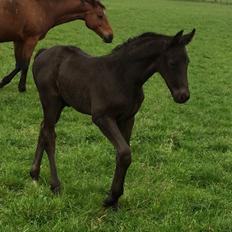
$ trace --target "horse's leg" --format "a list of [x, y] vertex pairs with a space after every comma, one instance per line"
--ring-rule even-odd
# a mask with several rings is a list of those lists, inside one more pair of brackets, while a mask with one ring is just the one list
[[6, 85], [9, 84], [16, 75], [21, 70], [20, 63], [20, 59], [22, 51], [22, 42], [14, 42], [14, 51], [15, 55], [16, 65], [15, 69], [8, 75], [3, 78], [0, 83], [0, 88], [2, 88]]
[[30, 173], [31, 177], [35, 180], [38, 180], [42, 158], [44, 150], [47, 152], [49, 160], [51, 172], [51, 188], [53, 192], [59, 192], [60, 186], [60, 182], [57, 175], [55, 160], [55, 125], [59, 119], [60, 117], [61, 112], [64, 106], [61, 100], [55, 97], [47, 96], [47, 101], [44, 105], [43, 103], [44, 116], [44, 120], [42, 124], [41, 123], [41, 128], [34, 160], [33, 163]]
[[29, 66], [31, 57], [35, 47], [37, 43], [39, 38], [37, 37], [31, 37], [24, 41], [24, 42], [22, 46], [22, 53], [20, 58], [19, 59], [21, 71], [21, 76], [20, 81], [18, 87], [19, 92], [23, 92], [26, 91], [26, 80]]
[[116, 121], [108, 117], [102, 117], [92, 121], [94, 121], [94, 122], [100, 129], [103, 133], [110, 141], [113, 144], [117, 151], [116, 162], [116, 167], [114, 176], [111, 188], [109, 195], [105, 201], [104, 202], [104, 206], [108, 207], [109, 206], [116, 206], [119, 198], [123, 193], [123, 190], [124, 182], [127, 170], [131, 163], [131, 154], [130, 147], [128, 144], [129, 139], [133, 125], [132, 121], [127, 125], [128, 129], [124, 130], [122, 134]]

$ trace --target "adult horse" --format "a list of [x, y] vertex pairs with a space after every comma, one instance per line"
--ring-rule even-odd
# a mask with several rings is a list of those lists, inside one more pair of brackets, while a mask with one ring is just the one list
[[190, 95], [188, 86], [187, 71], [189, 60], [185, 47], [193, 38], [195, 30], [190, 33], [182, 36], [183, 30], [174, 36], [168, 36], [151, 33], [146, 33], [129, 41], [113, 50], [112, 54], [101, 57], [91, 57], [79, 49], [74, 47], [57, 46], [53, 48], [43, 51], [36, 57], [33, 67], [33, 73], [35, 82], [38, 89], [44, 113], [44, 119], [42, 124], [35, 157], [31, 171], [31, 175], [33, 179], [37, 180], [39, 176], [41, 160], [44, 150], [47, 152], [49, 158], [51, 173], [51, 189], [55, 192], [60, 191], [60, 182], [57, 174], [55, 160], [55, 126], [64, 107], [71, 106], [80, 112], [91, 115], [93, 121], [114, 146], [117, 152], [115, 173], [109, 195], [103, 204], [106, 206], [113, 206], [117, 204], [119, 198], [123, 193], [124, 181], [128, 167], [131, 163], [130, 139], [135, 115], [138, 111], [144, 99], [143, 89], [143, 85], [156, 71], [161, 74], [170, 90], [174, 100], [178, 103], [184, 103], [188, 100]]
[[55, 26], [78, 19], [84, 20], [88, 28], [92, 29], [94, 31], [107, 43], [112, 42], [113, 37], [113, 33], [104, 11], [105, 7], [99, 0], [0, 0], [0, 42], [5, 42], [14, 41], [14, 48], [16, 64], [15, 69], [0, 82], [0, 89], [9, 83], [10, 83], [17, 73], [21, 71], [21, 76], [18, 88], [20, 92], [26, 91], [26, 78], [31, 57], [34, 49], [38, 41], [44, 38], [48, 31]]

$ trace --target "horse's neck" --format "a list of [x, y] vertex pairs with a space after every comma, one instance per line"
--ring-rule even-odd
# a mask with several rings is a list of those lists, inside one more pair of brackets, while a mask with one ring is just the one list
[[84, 19], [85, 11], [84, 5], [83, 5], [81, 0], [68, 0], [64, 1], [54, 1], [54, 4], [51, 0], [51, 8], [52, 6], [51, 12], [48, 13], [51, 14], [54, 22], [54, 26], [62, 24], [68, 22], [78, 19]]

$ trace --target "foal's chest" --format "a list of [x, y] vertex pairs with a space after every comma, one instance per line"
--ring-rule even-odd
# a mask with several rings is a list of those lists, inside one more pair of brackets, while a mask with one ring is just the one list
[[119, 106], [120, 111], [119, 109], [120, 114], [119, 117], [122, 118], [129, 118], [134, 116], [139, 110], [144, 99], [143, 89], [139, 91], [135, 93], [137, 94], [129, 95], [130, 96], [125, 96], [124, 100], [121, 105], [121, 107]]
[[140, 90], [132, 101], [131, 107], [128, 107], [128, 113], [132, 116], [134, 116], [139, 110], [144, 99], [144, 95], [143, 90]]

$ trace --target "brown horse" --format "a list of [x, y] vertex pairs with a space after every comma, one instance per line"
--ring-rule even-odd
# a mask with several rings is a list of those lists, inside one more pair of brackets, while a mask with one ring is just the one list
[[31, 175], [33, 179], [38, 180], [43, 151], [47, 152], [49, 158], [51, 173], [51, 189], [55, 192], [60, 191], [60, 182], [57, 174], [55, 160], [55, 126], [64, 107], [71, 106], [80, 112], [91, 115], [93, 121], [110, 141], [117, 151], [116, 162], [116, 168], [114, 177], [109, 195], [103, 204], [106, 206], [113, 206], [117, 204], [119, 198], [123, 193], [124, 181], [128, 167], [131, 163], [131, 158], [130, 139], [135, 115], [138, 111], [144, 99], [143, 89], [143, 85], [156, 71], [161, 74], [170, 90], [174, 100], [178, 103], [184, 103], [188, 100], [190, 96], [187, 77], [187, 71], [189, 60], [185, 47], [193, 38], [195, 30], [190, 33], [182, 36], [183, 30], [174, 36], [166, 36], [153, 33], [146, 33], [129, 41], [113, 50], [112, 54], [101, 57], [91, 57], [79, 49], [74, 47], [57, 46], [40, 52], [35, 60], [33, 67], [33, 73], [35, 82], [38, 89], [44, 113], [44, 120], [42, 124], [34, 161], [31, 171]]
[[21, 76], [18, 88], [20, 92], [26, 91], [26, 78], [31, 57], [34, 49], [38, 41], [44, 38], [49, 30], [55, 26], [61, 24], [78, 19], [84, 20], [88, 28], [92, 29], [94, 31], [107, 43], [112, 42], [113, 37], [113, 33], [104, 11], [105, 8], [100, 1], [96, 0], [19, 0], [0, 0], [0, 42], [5, 42], [14, 41], [14, 48], [16, 63], [15, 69], [0, 82], [0, 89], [9, 83], [10, 83], [16, 74], [21, 71]]

